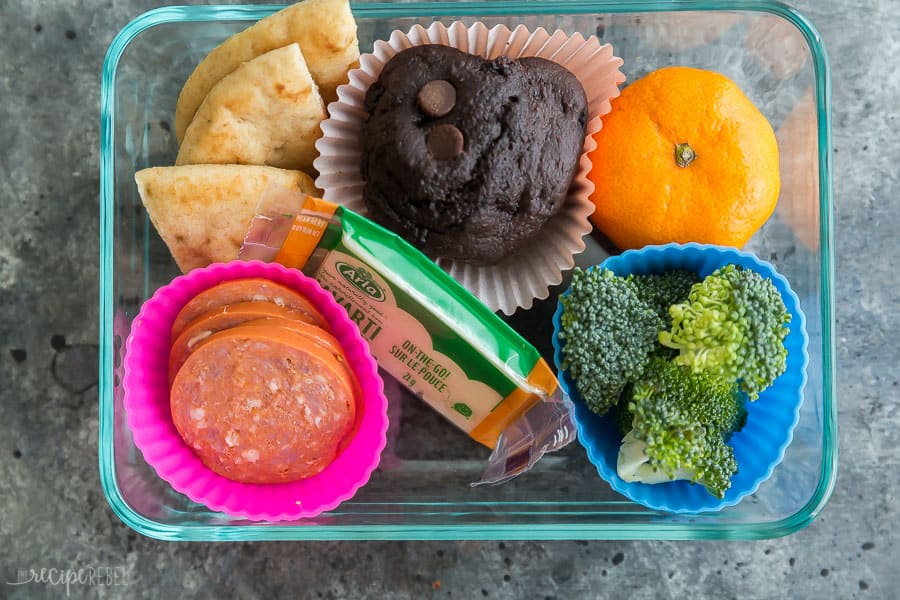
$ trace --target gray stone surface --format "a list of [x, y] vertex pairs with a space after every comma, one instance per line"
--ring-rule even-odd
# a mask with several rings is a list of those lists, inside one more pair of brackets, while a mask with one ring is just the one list
[[275, 597], [281, 594], [317, 598], [584, 598], [603, 597], [663, 598], [693, 596], [723, 598], [895, 598], [900, 596], [897, 522], [900, 491], [900, 409], [898, 405], [898, 276], [900, 187], [897, 176], [900, 153], [895, 117], [900, 88], [896, 59], [900, 54], [900, 15], [893, 0], [807, 0], [796, 4], [820, 29], [831, 56], [834, 79], [835, 249], [840, 473], [832, 500], [809, 527], [785, 538], [757, 542], [386, 542], [177, 544], [159, 542], [136, 535], [114, 516], [102, 495], [97, 468], [97, 349], [99, 78], [104, 52], [117, 31], [133, 17], [159, 3], [152, 0], [3, 0], [0, 4], [0, 574], [0, 598], [62, 597], [66, 586], [35, 584], [11, 586], [20, 569], [111, 567], [91, 584], [72, 584], [71, 597]]

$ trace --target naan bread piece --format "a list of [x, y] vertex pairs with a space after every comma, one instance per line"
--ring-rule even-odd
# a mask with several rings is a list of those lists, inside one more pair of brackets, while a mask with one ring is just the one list
[[154, 226], [166, 244], [183, 273], [216, 262], [226, 262], [236, 259], [258, 204], [270, 185], [311, 195], [319, 194], [309, 176], [299, 171], [284, 170], [265, 166], [241, 165], [191, 165], [185, 166], [147, 168], [137, 172], [135, 178], [141, 199]]
[[242, 64], [262, 54], [295, 42], [299, 44], [310, 71], [326, 104], [336, 99], [336, 88], [347, 81], [347, 70], [356, 66], [359, 55], [356, 24], [350, 9], [348, 0], [306, 0], [266, 17], [247, 29], [232, 36], [208, 54], [195, 69], [183, 87], [176, 106], [175, 119], [176, 137], [180, 143], [200, 104], [215, 84]]
[[203, 164], [238, 164], [267, 165], [310, 172], [317, 153], [314, 143], [321, 135], [320, 123], [326, 116], [324, 104], [310, 75], [299, 46], [295, 43], [269, 52], [243, 64], [216, 84], [203, 101], [187, 130], [176, 160], [176, 165]]

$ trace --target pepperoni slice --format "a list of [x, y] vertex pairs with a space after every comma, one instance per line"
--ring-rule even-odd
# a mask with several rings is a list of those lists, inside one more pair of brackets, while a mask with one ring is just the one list
[[348, 386], [337, 361], [331, 354], [299, 333], [276, 326], [246, 326], [242, 325], [213, 334], [197, 345], [176, 376], [171, 389], [171, 407], [174, 424], [185, 441], [209, 468], [227, 478], [248, 483], [281, 483], [309, 477], [321, 471], [333, 460], [355, 423], [356, 411], [352, 388]]
[[[309, 317], [306, 313], [268, 302], [243, 302], [214, 308], [200, 315], [185, 326], [171, 347], [169, 365], [169, 377], [170, 385], [178, 370], [197, 343], [217, 332], [254, 320], [270, 318], [281, 318], [292, 322], [309, 321]], [[309, 325], [326, 335], [337, 344], [336, 340], [321, 328]], [[338, 343], [336, 353], [340, 353], [340, 347]]]
[[260, 327], [277, 326], [307, 336], [310, 340], [329, 352], [336, 358], [342, 361], [343, 351], [339, 341], [332, 335], [320, 327], [293, 319], [278, 317], [268, 317], [246, 322], [244, 325], [251, 327]]
[[[246, 322], [241, 326], [256, 327], [279, 326], [302, 334], [308, 337], [315, 343], [332, 353], [338, 362], [349, 386], [352, 390], [357, 403], [356, 410], [358, 415], [365, 408], [361, 403], [362, 393], [355, 375], [347, 363], [340, 342], [329, 333], [317, 327], [293, 320], [274, 318], [266, 318]], [[348, 442], [353, 436], [347, 436]], [[357, 422], [361, 419], [357, 418]]]
[[[345, 376], [348, 385], [353, 386], [354, 376], [345, 363], [342, 349], [337, 339], [321, 328], [292, 318], [255, 316], [242, 321], [231, 323], [224, 319], [214, 318], [209, 323], [199, 322], [196, 327], [189, 325], [172, 346], [169, 359], [169, 369], [170, 385], [178, 371], [196, 347], [210, 336], [218, 332], [237, 327], [262, 327], [267, 328], [276, 327], [297, 333], [306, 338], [307, 343], [316, 345], [329, 353], [340, 363], [341, 371]], [[224, 326], [216, 327], [218, 320]]]
[[[267, 322], [259, 321], [250, 321], [216, 333], [201, 341], [193, 347], [195, 352], [208, 343], [232, 337], [260, 339], [271, 339], [307, 352], [319, 360], [321, 369], [329, 371], [336, 381], [344, 385], [354, 399], [355, 397], [355, 379], [343, 361], [343, 357], [339, 358], [328, 348], [324, 347], [313, 338], [306, 334], [284, 326], [292, 324], [287, 320], [271, 319]], [[335, 344], [339, 347], [339, 343], [334, 339]], [[356, 402], [353, 408], [355, 416]]]
[[281, 284], [262, 278], [248, 278], [225, 281], [196, 295], [181, 309], [172, 326], [172, 339], [177, 339], [188, 324], [207, 311], [228, 305], [245, 302], [267, 302], [298, 311], [307, 316], [309, 322], [325, 329], [329, 329], [325, 319], [309, 300], [299, 293]]

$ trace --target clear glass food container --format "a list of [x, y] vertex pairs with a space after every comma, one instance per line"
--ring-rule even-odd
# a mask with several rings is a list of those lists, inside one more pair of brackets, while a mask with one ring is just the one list
[[[314, 519], [275, 523], [236, 520], [189, 501], [157, 476], [135, 448], [124, 415], [120, 370], [123, 342], [142, 302], [179, 273], [142, 207], [132, 176], [141, 168], [174, 164], [177, 148], [172, 123], [177, 94], [190, 72], [206, 53], [230, 35], [281, 8], [277, 6], [163, 7], [136, 18], [117, 35], [108, 52], [102, 73], [99, 463], [103, 488], [113, 511], [134, 530], [155, 538], [171, 540], [434, 539], [754, 539], [787, 535], [807, 525], [826, 504], [836, 478], [837, 448], [832, 309], [833, 254], [829, 69], [820, 36], [806, 19], [781, 3], [748, 1], [666, 2], [570, 1], [355, 4], [361, 53], [371, 51], [373, 41], [436, 19], [538, 27], [597, 35], [614, 47], [630, 82], [659, 67], [680, 64], [719, 71], [733, 78], [773, 124], [780, 145], [782, 192], [775, 214], [745, 248], [774, 264], [790, 281], [807, 316], [810, 362], [799, 424], [782, 463], [754, 495], [720, 512], [686, 517], [656, 512], [626, 501], [601, 480], [578, 443], [543, 459], [534, 470], [501, 487], [469, 487], [481, 474], [488, 451], [448, 424], [433, 410], [388, 380], [391, 403], [389, 441], [378, 470], [353, 499]], [[551, 320], [562, 285], [528, 311], [520, 311], [507, 319], [551, 361]], [[602, 261], [611, 247], [597, 235], [575, 262], [582, 267]]]

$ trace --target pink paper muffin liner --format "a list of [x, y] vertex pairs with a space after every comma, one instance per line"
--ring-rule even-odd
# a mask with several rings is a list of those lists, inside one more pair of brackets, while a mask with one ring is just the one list
[[519, 307], [530, 308], [534, 300], [547, 298], [550, 286], [561, 283], [563, 271], [573, 268], [574, 256], [586, 249], [583, 237], [593, 229], [588, 218], [595, 208], [588, 198], [595, 188], [587, 176], [591, 166], [588, 155], [596, 146], [592, 136], [601, 128], [601, 117], [611, 111], [610, 100], [619, 95], [619, 86], [626, 78], [619, 68], [624, 62], [614, 55], [612, 47], [593, 36], [569, 35], [559, 29], [551, 34], [542, 28], [531, 31], [522, 24], [511, 30], [501, 24], [489, 29], [481, 22], [468, 26], [458, 21], [447, 26], [435, 21], [427, 29], [415, 24], [408, 32], [394, 31], [388, 41], [375, 41], [373, 53], [360, 56], [360, 67], [349, 72], [349, 83], [338, 88], [338, 100], [328, 105], [329, 118], [322, 123], [323, 136], [315, 143], [320, 155], [313, 163], [320, 176], [315, 180], [326, 200], [346, 206], [362, 214], [367, 214], [363, 196], [361, 129], [369, 115], [363, 107], [366, 91], [378, 78], [384, 65], [398, 52], [416, 45], [440, 44], [489, 59], [504, 55], [516, 58], [538, 56], [558, 63], [574, 74], [584, 86], [588, 102], [588, 121], [585, 141], [578, 169], [561, 210], [545, 223], [538, 235], [496, 265], [474, 265], [440, 257], [436, 263], [493, 310], [511, 314]]
[[[275, 263], [233, 261], [227, 264], [217, 263], [179, 277], [157, 291], [143, 306], [133, 322], [125, 346], [123, 385], [127, 422], [136, 445], [159, 476], [193, 501], [234, 517], [275, 521], [312, 517], [331, 509], [351, 497], [366, 483], [377, 466], [386, 443], [387, 401], [376, 364], [357, 328], [340, 305], [315, 280]], [[352, 439], [330, 465], [317, 475], [300, 481], [280, 484], [248, 484], [230, 480], [215, 473], [205, 466], [180, 436], [171, 419], [168, 378], [168, 360], [171, 343], [171, 326], [180, 309], [196, 294], [223, 281], [260, 277], [285, 285], [301, 293], [322, 313], [345, 352], [347, 363], [357, 378], [361, 392], [357, 414], [357, 429]]]

